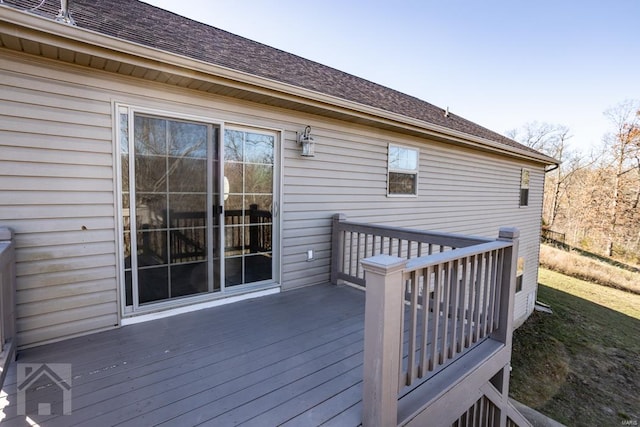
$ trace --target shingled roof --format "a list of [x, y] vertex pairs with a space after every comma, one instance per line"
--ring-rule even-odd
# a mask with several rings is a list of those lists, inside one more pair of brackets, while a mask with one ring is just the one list
[[[445, 115], [443, 109], [417, 98], [304, 58], [184, 17], [136, 0], [70, 0], [69, 5], [70, 12], [77, 26], [110, 36], [217, 65], [377, 108], [495, 142], [540, 156], [538, 152], [515, 141], [454, 114]], [[4, 4], [52, 18], [59, 14], [60, 0], [47, 0], [34, 10], [40, 1], [32, 0], [5, 0]]]

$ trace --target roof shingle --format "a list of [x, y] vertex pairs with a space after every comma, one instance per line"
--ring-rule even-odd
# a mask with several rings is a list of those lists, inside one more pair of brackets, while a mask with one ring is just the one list
[[[78, 27], [217, 65], [370, 106], [443, 127], [533, 153], [539, 153], [504, 136], [454, 114], [445, 115], [444, 110], [417, 98], [310, 60], [181, 16], [137, 0], [71, 0], [70, 12]], [[52, 18], [58, 14], [60, 4], [58, 0], [47, 0], [34, 12]], [[35, 0], [5, 0], [4, 4], [27, 10], [34, 7]]]

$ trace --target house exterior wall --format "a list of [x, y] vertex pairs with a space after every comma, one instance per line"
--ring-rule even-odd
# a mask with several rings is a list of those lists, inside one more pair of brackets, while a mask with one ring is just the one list
[[[117, 176], [113, 118], [114, 102], [209, 118], [213, 120], [282, 130], [282, 286], [283, 290], [329, 281], [331, 216], [339, 211], [356, 221], [495, 237], [500, 226], [517, 226], [521, 231], [520, 255], [526, 259], [523, 288], [516, 296], [516, 325], [525, 319], [535, 297], [544, 170], [542, 165], [349, 123], [115, 75], [3, 51], [0, 72], [0, 222], [16, 232], [18, 346], [29, 346], [113, 327], [119, 325]], [[387, 197], [387, 149], [389, 142], [420, 149], [418, 197]], [[295, 138], [309, 124], [317, 144], [315, 158], [301, 158]], [[519, 208], [520, 170], [524, 167], [531, 171], [529, 207]], [[313, 248], [316, 260], [306, 261], [306, 251]]]

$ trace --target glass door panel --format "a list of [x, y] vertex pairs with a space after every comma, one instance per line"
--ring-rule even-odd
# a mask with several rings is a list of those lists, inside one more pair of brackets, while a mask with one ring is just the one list
[[273, 250], [272, 246], [273, 234], [274, 160], [275, 138], [274, 134], [236, 130], [226, 130], [224, 137], [224, 162], [225, 180], [229, 183], [224, 195], [225, 229], [225, 286], [231, 286], [273, 279]]
[[[218, 206], [218, 157], [217, 128], [211, 125], [134, 113], [132, 121], [125, 115], [121, 115], [121, 164], [123, 188], [123, 203], [125, 291], [127, 305], [139, 305], [220, 290], [220, 280], [212, 273], [220, 271], [211, 264], [221, 256], [216, 249], [218, 242], [218, 218], [212, 206]], [[129, 141], [129, 127], [133, 123], [133, 141]]]

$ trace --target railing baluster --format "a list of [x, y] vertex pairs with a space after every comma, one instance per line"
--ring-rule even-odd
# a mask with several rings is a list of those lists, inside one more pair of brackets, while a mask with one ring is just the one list
[[416, 271], [412, 271], [410, 278], [410, 288], [411, 292], [410, 309], [410, 321], [408, 355], [407, 374], [406, 385], [411, 385], [416, 378], [415, 356], [417, 351], [416, 345], [417, 341], [418, 323], [418, 275]]
[[433, 309], [433, 333], [431, 345], [431, 355], [429, 363], [429, 370], [434, 370], [437, 365], [439, 359], [438, 356], [439, 332], [440, 324], [440, 309], [442, 266], [439, 264], [434, 266], [434, 300], [432, 311]]
[[484, 338], [486, 335], [487, 321], [489, 302], [488, 304], [490, 291], [491, 271], [492, 260], [491, 251], [486, 254], [485, 264], [485, 268], [482, 295], [482, 300], [481, 325], [481, 329], [480, 338]]
[[467, 289], [469, 285], [468, 276], [468, 265], [470, 261], [469, 259], [465, 257], [461, 261], [462, 268], [460, 284], [460, 321], [460, 329], [456, 349], [459, 354], [462, 350], [464, 345], [465, 330], [468, 317], [468, 312]]
[[459, 305], [459, 289], [460, 285], [459, 276], [459, 261], [454, 259], [452, 267], [450, 284], [451, 302], [450, 302], [452, 310], [450, 315], [451, 321], [451, 336], [450, 345], [448, 349], [448, 356], [451, 360], [455, 356], [456, 352], [455, 350], [457, 339], [458, 321], [459, 317], [458, 313]]
[[368, 257], [367, 253], [368, 243], [369, 234], [365, 234], [364, 241], [364, 258], [366, 258]]
[[481, 291], [480, 300], [479, 311], [478, 328], [477, 337], [476, 341], [483, 337], [484, 337], [484, 333], [486, 310], [487, 288], [490, 277], [490, 253], [484, 253], [483, 256], [483, 276], [481, 284], [480, 293]]
[[375, 256], [376, 254], [376, 235], [374, 234], [369, 234], [371, 242], [371, 245], [370, 256]]
[[[360, 264], [359, 262], [361, 258], [360, 256], [361, 246], [361, 233], [359, 232], [357, 233], [356, 254], [356, 262], [355, 264], [356, 272], [355, 276], [358, 277], [364, 277], [360, 275]], [[363, 260], [366, 256], [362, 258]]]
[[468, 310], [467, 323], [465, 335], [465, 347], [469, 347], [474, 339], [472, 339], [474, 328], [474, 321], [476, 309], [476, 303], [477, 269], [479, 255], [476, 255], [471, 258], [469, 276], [470, 281], [469, 285]]
[[421, 356], [419, 364], [418, 377], [423, 378], [429, 369], [428, 363], [429, 363], [428, 345], [429, 331], [430, 293], [429, 286], [434, 267], [430, 266], [426, 269], [423, 269], [422, 304], [422, 320], [421, 331], [422, 333], [420, 347], [421, 348], [420, 352]]
[[343, 247], [341, 252], [342, 254], [342, 259], [340, 260], [341, 268], [341, 272], [344, 272], [346, 267], [347, 251], [348, 246], [350, 251], [350, 247], [347, 244], [347, 231], [343, 231], [342, 237], [342, 241]]
[[496, 271], [496, 282], [494, 303], [494, 307], [497, 307], [494, 311], [493, 324], [492, 332], [500, 327], [499, 311], [498, 307], [501, 296], [502, 287], [501, 278], [500, 272], [504, 270], [505, 258], [504, 250], [500, 249], [498, 252], [498, 268]]
[[[349, 231], [348, 232], [348, 239], [347, 239], [345, 235], [345, 243], [348, 240], [348, 245], [345, 247], [348, 248], [348, 266], [347, 271], [350, 276], [352, 275], [352, 262], [353, 254], [352, 256], [353, 246], [352, 242], [353, 236], [353, 232]], [[345, 253], [346, 255], [346, 250]]]
[[442, 319], [443, 323], [442, 342], [442, 347], [439, 356], [439, 361], [442, 365], [447, 359], [448, 349], [449, 317], [449, 311], [451, 291], [451, 262], [446, 262], [444, 265], [444, 277], [443, 284], [444, 282], [442, 310], [443, 312]]
[[492, 255], [493, 262], [492, 263], [492, 276], [490, 284], [489, 307], [488, 328], [487, 333], [493, 332], [494, 328], [495, 299], [496, 295], [496, 288], [498, 280], [498, 252], [493, 250]]
[[482, 299], [483, 275], [486, 255], [481, 253], [478, 257], [477, 276], [477, 282], [475, 287], [476, 291], [475, 305], [474, 312], [474, 328], [472, 337], [474, 343], [478, 341], [480, 332], [480, 324], [482, 308]]
[[404, 303], [405, 303], [405, 296], [409, 285], [408, 284], [409, 280], [408, 280], [403, 276], [401, 284], [402, 302], [400, 309], [400, 326], [399, 337], [400, 335], [399, 357], [400, 365], [398, 370], [399, 374], [398, 383], [398, 392], [407, 385], [409, 369], [409, 365], [407, 365], [407, 369], [403, 370], [404, 342], [406, 337], [405, 328], [405, 311], [406, 307]]

